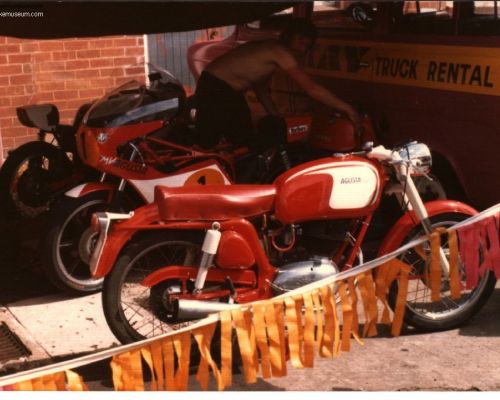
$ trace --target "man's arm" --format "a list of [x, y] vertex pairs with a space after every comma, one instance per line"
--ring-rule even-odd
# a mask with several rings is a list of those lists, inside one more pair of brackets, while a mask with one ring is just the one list
[[285, 70], [286, 73], [313, 99], [339, 111], [347, 115], [347, 116], [357, 127], [361, 127], [361, 118], [355, 109], [350, 105], [336, 96], [328, 90], [314, 82], [308, 75], [297, 67]]
[[275, 116], [280, 116], [275, 104], [272, 99], [271, 94], [270, 86], [268, 81], [267, 81], [252, 87], [256, 95], [258, 100], [263, 106], [268, 114]]
[[355, 124], [356, 128], [361, 127], [361, 119], [359, 115], [353, 107], [336, 96], [328, 90], [314, 82], [307, 74], [300, 69], [294, 57], [286, 51], [278, 51], [276, 58], [276, 63], [312, 98], [317, 101], [341, 112], [346, 114], [349, 119]]

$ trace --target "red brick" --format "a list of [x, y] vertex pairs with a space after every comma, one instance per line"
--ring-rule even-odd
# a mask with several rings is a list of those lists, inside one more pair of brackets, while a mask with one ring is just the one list
[[104, 95], [104, 90], [102, 89], [97, 89], [93, 88], [91, 89], [79, 90], [79, 97], [83, 99], [84, 98], [93, 99], [101, 97]]
[[[17, 124], [17, 120], [11, 117], [3, 117], [1, 118], [0, 119], [0, 128], [5, 128], [13, 126], [16, 122]], [[0, 100], [1, 102], [1, 98]]]
[[89, 60], [90, 64], [90, 67], [95, 68], [107, 67], [115, 65], [114, 64], [114, 62], [112, 58], [99, 58], [97, 59], [93, 59]]
[[18, 96], [12, 97], [10, 98], [12, 107], [17, 107], [25, 105], [29, 103], [30, 97], [31, 96], [24, 95], [22, 96]]
[[5, 45], [0, 45], [0, 54], [4, 54], [17, 53], [21, 52], [21, 46], [18, 44], [3, 44]]
[[65, 81], [70, 79], [74, 79], [76, 75], [75, 72], [76, 71], [58, 71], [56, 72], [52, 72], [53, 79], [56, 80], [63, 80]]
[[11, 101], [10, 97], [0, 97], [0, 107], [10, 106], [11, 105]]
[[33, 69], [32, 64], [29, 64], [27, 63], [22, 65], [22, 72], [24, 73], [28, 73], [28, 74], [33, 72]]
[[0, 65], [5, 64], [7, 64], [7, 56], [5, 55], [1, 56], [0, 57]]
[[21, 95], [25, 94], [24, 86], [10, 86], [10, 85], [6, 87], [6, 95]]
[[114, 85], [115, 87], [125, 83], [128, 82], [134, 78], [132, 77], [122, 77], [120, 78], [115, 78], [114, 83]]
[[27, 53], [39, 51], [39, 43], [35, 42], [36, 43], [25, 43], [21, 44], [21, 50], [23, 53]]
[[64, 42], [64, 46], [65, 50], [81, 50], [89, 48], [89, 44], [87, 40], [75, 40], [69, 41], [69, 40]]
[[31, 94], [35, 93], [36, 89], [36, 85], [34, 84], [29, 85], [29, 84], [24, 86], [24, 93], [27, 94], [31, 95]]
[[89, 70], [84, 70], [76, 71], [75, 75], [77, 79], [78, 78], [92, 78], [99, 77], [99, 70], [97, 69], [87, 69]]
[[100, 70], [100, 76], [103, 77], [119, 77], [124, 75], [124, 72], [122, 68], [106, 68]]
[[8, 59], [9, 63], [13, 64], [20, 63], [27, 63], [32, 61], [32, 56], [29, 54], [12, 54], [8, 56]]
[[65, 62], [65, 66], [66, 70], [71, 70], [84, 69], [89, 68], [90, 65], [88, 60], [77, 60], [73, 61], [67, 61]]
[[72, 110], [74, 114], [74, 112], [84, 103], [85, 103], [85, 100], [82, 99], [76, 96], [75, 95], [75, 99], [71, 100], [68, 100], [65, 105], [64, 110]]
[[0, 118], [3, 117], [8, 117], [14, 115], [15, 115], [15, 110], [13, 110], [10, 106], [8, 107], [0, 107]]
[[54, 96], [52, 92], [48, 92], [44, 93], [36, 93], [34, 97], [34, 102], [50, 102], [54, 100]]
[[60, 51], [58, 52], [53, 52], [52, 55], [52, 59], [55, 61], [60, 61], [71, 60], [76, 59], [76, 51]]
[[139, 46], [143, 46], [144, 45], [144, 41], [142, 37], [138, 37], [140, 38], [137, 38], [137, 43]]
[[125, 49], [123, 48], [114, 48], [110, 49], [102, 50], [103, 56], [109, 57], [113, 57], [124, 56], [125, 52]]
[[37, 53], [33, 54], [34, 61], [38, 63], [45, 62], [50, 62], [52, 59], [51, 54], [53, 53], [49, 52], [39, 52], [41, 53]]
[[119, 57], [114, 59], [114, 65], [117, 66], [123, 66], [132, 65], [137, 63], [137, 59], [134, 57]]
[[6, 43], [6, 39], [8, 38], [4, 37], [1, 37], [0, 35], [0, 44], [4, 44]]
[[84, 58], [84, 59], [91, 58], [96, 58], [100, 57], [102, 51], [94, 49], [92, 50], [80, 50], [76, 52], [77, 54], [77, 58], [81, 59]]
[[141, 47], [133, 47], [131, 48], [126, 48], [125, 50], [125, 54], [128, 56], [140, 56], [144, 55], [144, 49]]
[[143, 67], [131, 67], [129, 68], [125, 68], [125, 72], [127, 76], [134, 75], [140, 75], [145, 73], [145, 71]]
[[75, 90], [66, 90], [62, 91], [55, 91], [54, 94], [54, 99], [57, 100], [65, 100], [74, 98], [78, 96], [78, 92]]
[[105, 78], [101, 78], [99, 79], [93, 79], [90, 81], [93, 88], [104, 88], [109, 89], [114, 87], [115, 86], [113, 83], [113, 79]]
[[94, 49], [98, 48], [99, 49], [107, 48], [112, 47], [114, 46], [113, 41], [112, 39], [99, 39], [95, 40], [89, 41], [89, 48]]
[[0, 86], [5, 86], [9, 84], [9, 77], [0, 77]]
[[11, 85], [22, 85], [33, 82], [33, 77], [30, 75], [11, 75], [9, 79]]
[[114, 39], [113, 42], [114, 46], [117, 47], [129, 47], [136, 46], [137, 42], [136, 38], [120, 38], [118, 39]]
[[74, 90], [75, 89], [84, 89], [91, 88], [91, 86], [90, 82], [86, 79], [80, 79], [76, 80], [66, 81], [66, 89]]
[[23, 72], [22, 69], [22, 65], [18, 64], [16, 65], [8, 65], [0, 66], [0, 75], [5, 76], [9, 76], [13, 74], [20, 74]]
[[40, 51], [44, 51], [44, 52], [48, 51], [52, 52], [53, 51], [60, 51], [64, 50], [64, 42], [62, 41], [55, 41], [51, 40], [45, 41], [41, 40], [39, 43], [39, 47]]
[[26, 128], [22, 127], [12, 127], [8, 128], [2, 129], [2, 137], [7, 138], [11, 137], [16, 137], [21, 136], [26, 134]]
[[12, 138], [3, 138], [2, 142], [4, 150], [5, 150], [14, 146], [14, 139]]
[[61, 61], [49, 61], [51, 62], [46, 62], [40, 63], [40, 71], [65, 71], [65, 63]]
[[30, 40], [18, 38], [12, 37], [7, 37], [6, 43], [11, 44], [16, 44], [23, 43], [31, 41]]
[[64, 90], [66, 87], [66, 82], [62, 81], [51, 81], [49, 82], [43, 82], [37, 83], [38, 88], [40, 92], [49, 91], [60, 90]]

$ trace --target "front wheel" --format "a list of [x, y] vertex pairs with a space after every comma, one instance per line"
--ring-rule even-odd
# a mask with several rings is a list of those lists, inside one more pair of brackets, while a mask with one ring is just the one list
[[[464, 263], [459, 262], [462, 294], [458, 300], [453, 300], [450, 296], [449, 279], [443, 279], [441, 286], [441, 301], [431, 302], [430, 286], [428, 281], [429, 271], [430, 248], [428, 242], [423, 245], [424, 258], [421, 250], [409, 249], [398, 258], [413, 268], [410, 273], [405, 314], [405, 323], [425, 331], [441, 331], [456, 328], [475, 315], [490, 297], [494, 289], [496, 281], [493, 273], [489, 271], [483, 275], [474, 289], [470, 290], [465, 289], [466, 275]], [[467, 219], [469, 215], [458, 213], [445, 213], [430, 218], [433, 229], [440, 227], [447, 228]], [[423, 235], [423, 228], [419, 225], [399, 244], [402, 245]], [[397, 290], [397, 282], [394, 282], [389, 292], [389, 302], [393, 310], [396, 304]], [[442, 247], [446, 255], [450, 255], [447, 238], [443, 234], [441, 242]]]
[[45, 235], [40, 242], [43, 267], [48, 277], [55, 286], [64, 291], [79, 295], [92, 293], [98, 291], [102, 288], [103, 279], [93, 279], [90, 272], [89, 263], [94, 244], [98, 236], [91, 228], [91, 218], [93, 213], [106, 210], [110, 207], [107, 198], [107, 192], [95, 192], [79, 198], [64, 197], [58, 204], [54, 205], [50, 212]]

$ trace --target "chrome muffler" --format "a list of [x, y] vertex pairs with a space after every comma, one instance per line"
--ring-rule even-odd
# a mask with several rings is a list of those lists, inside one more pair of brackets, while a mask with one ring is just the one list
[[233, 309], [237, 307], [237, 305], [228, 303], [224, 303], [213, 301], [206, 301], [192, 300], [178, 299], [175, 305], [176, 309], [177, 319], [182, 320], [188, 320], [201, 319], [206, 317], [211, 314]]

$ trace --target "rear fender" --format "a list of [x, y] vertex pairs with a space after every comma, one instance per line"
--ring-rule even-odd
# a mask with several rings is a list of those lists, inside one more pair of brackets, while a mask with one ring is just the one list
[[[415, 227], [419, 225], [415, 212], [411, 211], [403, 215], [394, 225], [385, 237], [379, 250], [378, 255], [380, 256], [393, 251], [400, 247], [405, 239]], [[478, 211], [466, 204], [457, 201], [445, 200], [438, 200], [425, 203], [425, 207], [430, 218], [440, 214], [451, 213], [459, 213], [472, 216], [478, 213]]]
[[108, 193], [108, 200], [110, 201], [115, 192], [117, 188], [116, 185], [108, 183], [102, 183], [92, 182], [90, 183], [85, 183], [77, 186], [66, 192], [65, 195], [72, 198], [79, 198], [87, 195], [91, 193], [100, 192], [104, 192]]

